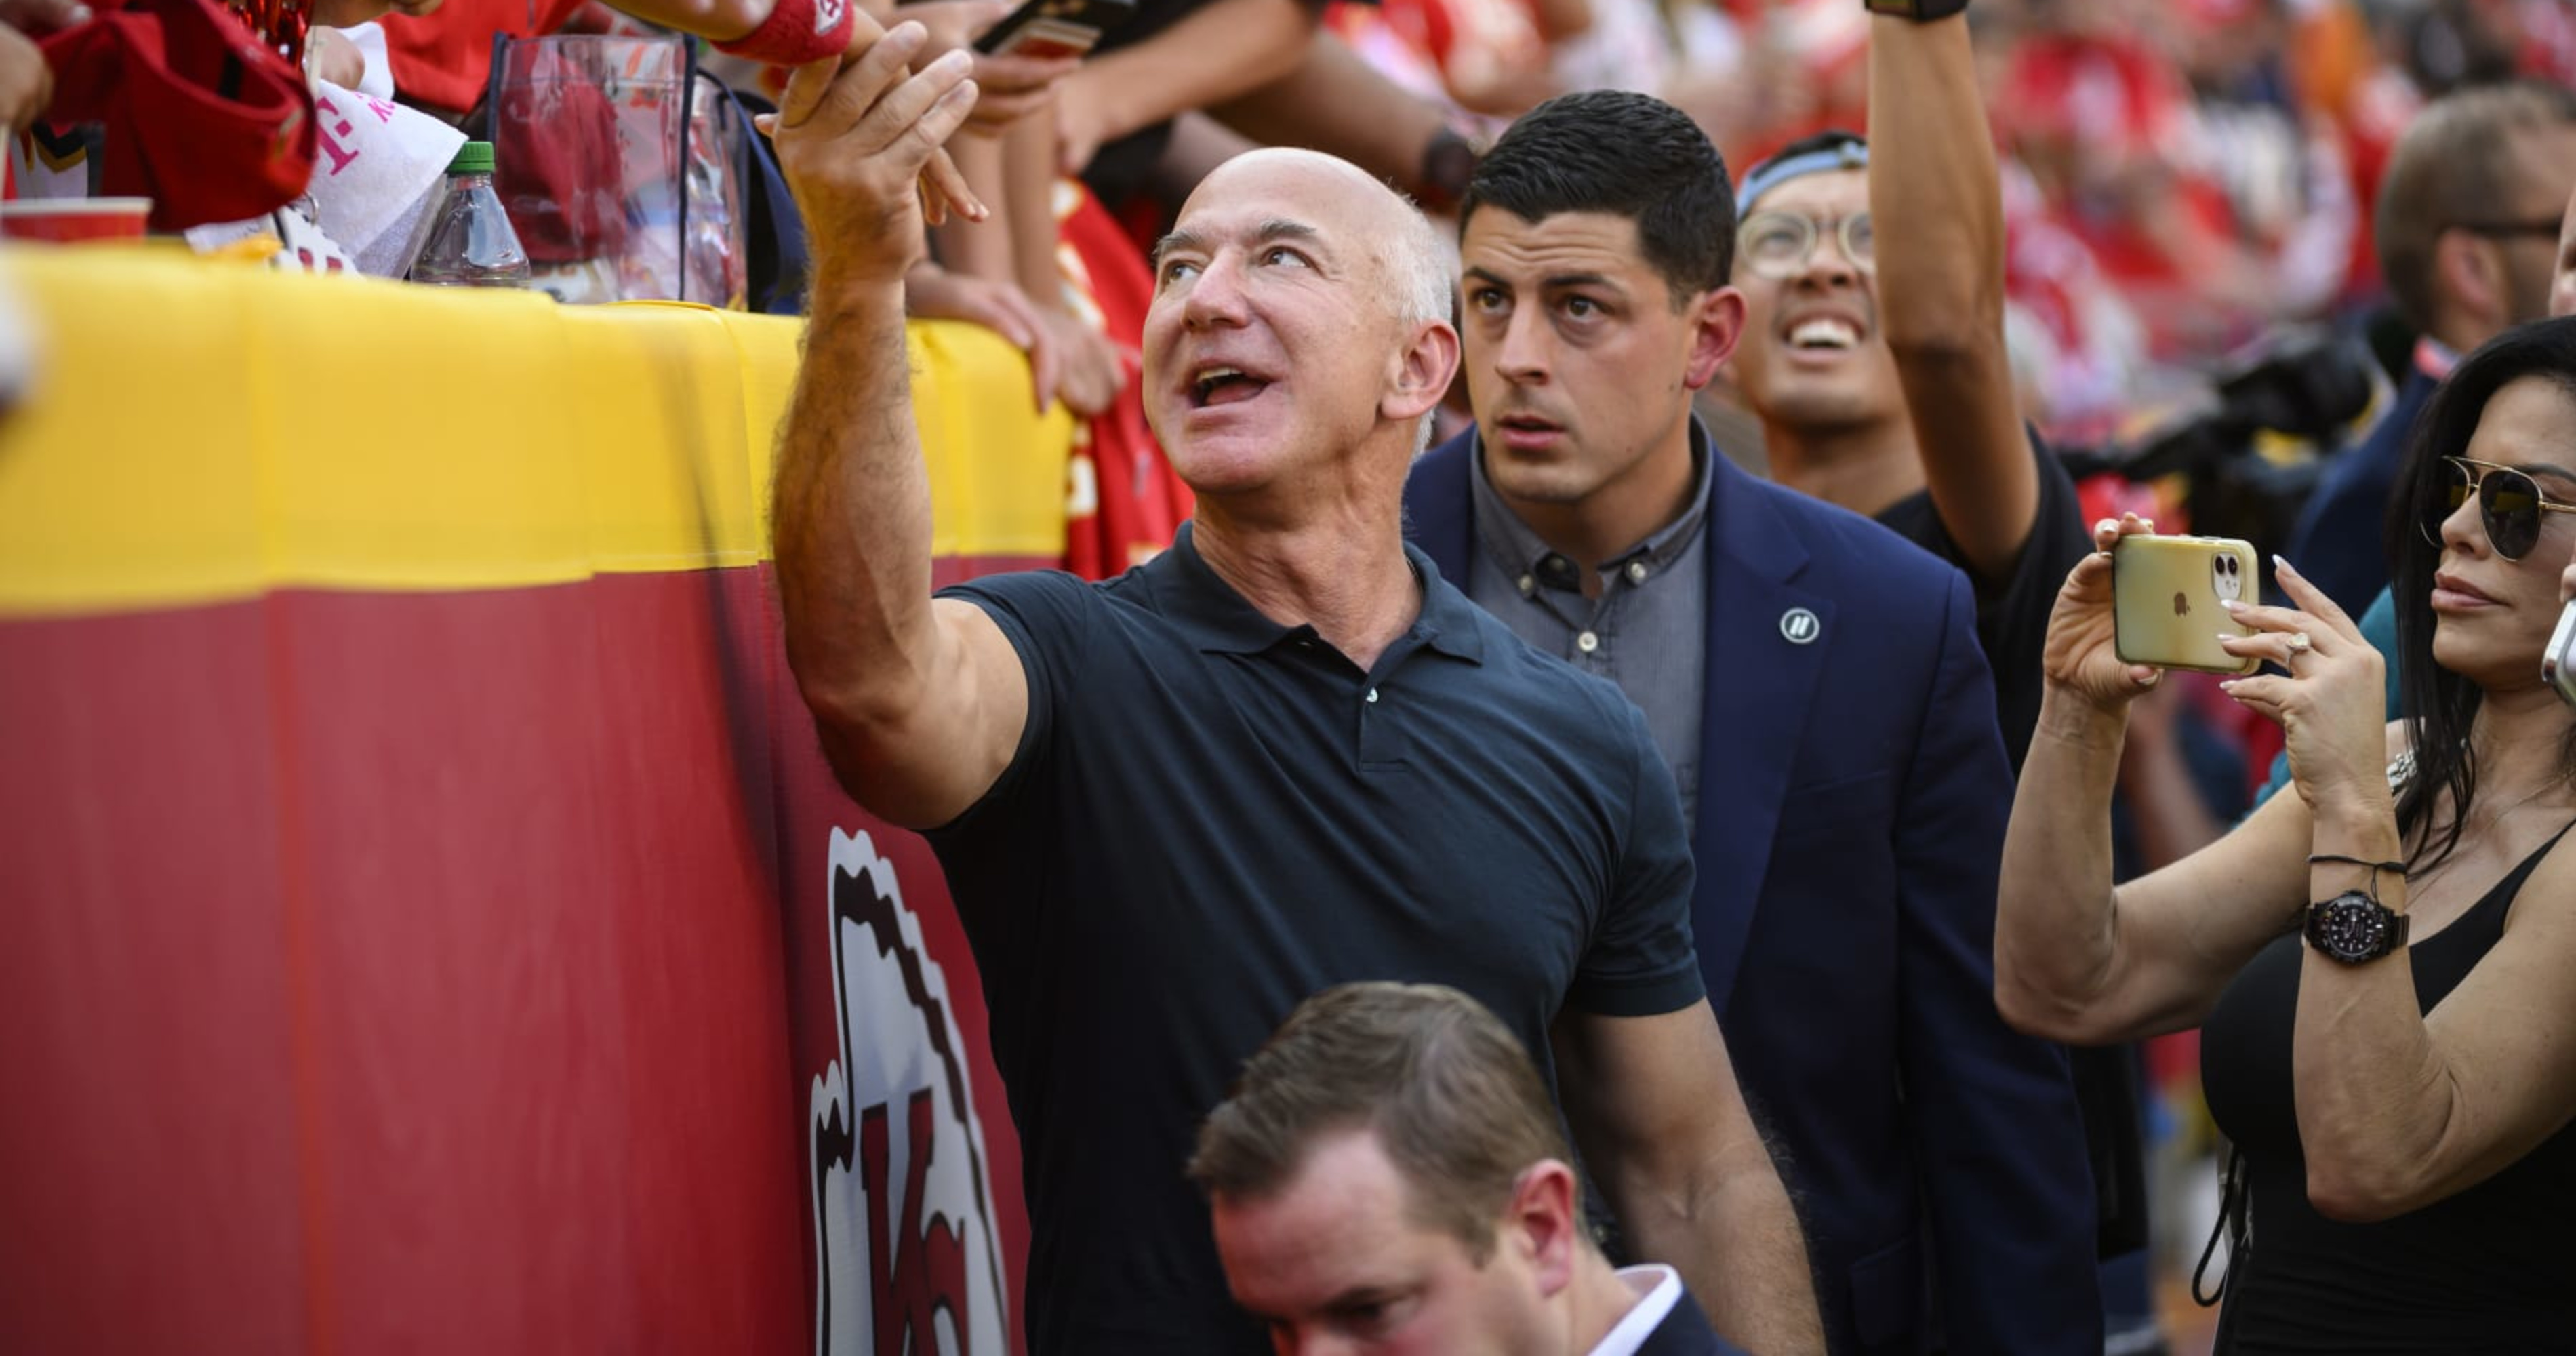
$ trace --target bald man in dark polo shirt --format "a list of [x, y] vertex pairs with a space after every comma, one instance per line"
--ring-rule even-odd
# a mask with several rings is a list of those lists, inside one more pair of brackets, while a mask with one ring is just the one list
[[926, 830], [941, 855], [985, 984], [995, 1054], [1022, 1139], [1033, 1234], [1025, 1312], [1033, 1352], [1266, 1352], [1265, 1332], [1230, 1306], [1202, 1204], [1181, 1176], [1194, 1129], [1240, 1064], [1307, 993], [1358, 978], [1440, 981], [1496, 1010], [1543, 1063], [1589, 1165], [1642, 1258], [1674, 1264], [1727, 1336], [1767, 1354], [1820, 1348], [1796, 1219], [1734, 1082], [1689, 946], [1690, 865], [1677, 800], [1640, 719], [1613, 688], [1525, 647], [1402, 543], [1399, 503], [1407, 465], [1458, 358], [1442, 251], [1419, 213], [1345, 163], [1305, 152], [1256, 152], [1210, 176], [1159, 249], [1142, 378], [1149, 417], [1200, 509], [1168, 553], [1104, 586], [1053, 573], [998, 576], [932, 598], [929, 500], [909, 402], [900, 279], [920, 248], [915, 176], [967, 111], [960, 64], [903, 75], [918, 33], [908, 24], [829, 70], [799, 72], [777, 123], [781, 159], [818, 244], [805, 362], [781, 448], [774, 521], [790, 660], [841, 782], [874, 814]]

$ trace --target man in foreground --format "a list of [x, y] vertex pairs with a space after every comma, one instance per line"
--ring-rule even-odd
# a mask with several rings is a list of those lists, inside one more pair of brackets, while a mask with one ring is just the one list
[[1202, 1127], [1189, 1175], [1210, 1195], [1218, 1248], [1236, 1300], [1268, 1323], [1278, 1352], [1422, 1353], [1426, 1356], [1696, 1356], [1737, 1351], [1716, 1337], [1672, 1268], [1652, 1264], [1613, 1271], [1583, 1226], [1579, 1179], [1539, 1072], [1505, 1026], [1467, 995], [1440, 986], [1364, 983], [1341, 986], [1308, 999], [1246, 1065], [1238, 1084]]
[[1486, 1002], [1547, 1065], [1590, 1164], [1643, 1255], [1674, 1263], [1709, 1300], [1718, 1328], [1768, 1352], [1813, 1349], [1814, 1321], [1794, 1215], [1734, 1083], [1688, 940], [1689, 857], [1674, 797], [1643, 728], [1615, 691], [1538, 656], [1478, 611], [1400, 538], [1403, 472], [1457, 359], [1439, 243], [1418, 213], [1344, 163], [1304, 152], [1249, 154], [1208, 178], [1159, 249], [1143, 354], [1148, 418], [1200, 511], [1163, 556], [1098, 587], [1055, 573], [994, 576], [932, 598], [930, 512], [906, 373], [900, 279], [921, 248], [915, 180], [974, 97], [954, 54], [905, 77], [922, 35], [907, 23], [841, 64], [799, 71], [775, 125], [781, 160], [817, 246], [805, 359], [780, 450], [775, 512], [779, 584], [789, 658], [841, 783], [875, 815], [925, 830], [946, 869], [992, 1013], [993, 1050], [1021, 1137], [1033, 1234], [1025, 1311], [1033, 1352], [1260, 1352], [1263, 1335], [1227, 1303], [1202, 1204], [1181, 1178], [1194, 1127], [1240, 1062], [1304, 996], [1341, 981], [1396, 977], [1451, 983]]

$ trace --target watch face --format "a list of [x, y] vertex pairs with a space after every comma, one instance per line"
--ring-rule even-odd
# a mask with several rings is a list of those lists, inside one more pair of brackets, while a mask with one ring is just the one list
[[2360, 894], [2347, 894], [2317, 905], [2311, 932], [2312, 942], [2333, 959], [2348, 962], [2373, 959], [2394, 950], [2391, 935], [2391, 911]]

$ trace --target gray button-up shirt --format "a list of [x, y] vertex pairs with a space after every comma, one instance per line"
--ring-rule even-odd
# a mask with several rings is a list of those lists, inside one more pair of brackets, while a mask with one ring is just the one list
[[1696, 479], [1687, 507], [1678, 517], [1614, 560], [1592, 564], [1603, 585], [1597, 600], [1583, 596], [1581, 565], [1555, 552], [1507, 506], [1486, 475], [1480, 444], [1473, 462], [1473, 519], [1478, 548], [1465, 585], [1467, 594], [1530, 645], [1616, 683], [1639, 708], [1676, 781], [1686, 822], [1695, 822], [1703, 707], [1707, 612], [1704, 531], [1714, 479], [1705, 434], [1694, 424], [1691, 437]]

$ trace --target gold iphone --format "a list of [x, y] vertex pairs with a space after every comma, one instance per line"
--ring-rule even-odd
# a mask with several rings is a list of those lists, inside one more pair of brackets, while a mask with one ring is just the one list
[[2258, 562], [2253, 547], [2244, 540], [2185, 536], [2132, 535], [2120, 537], [2113, 550], [2115, 651], [2123, 663], [2246, 675], [2260, 667], [2259, 659], [2232, 656], [2220, 647], [2219, 634], [2240, 635], [2246, 631], [2222, 605], [2229, 600], [2259, 602]]

